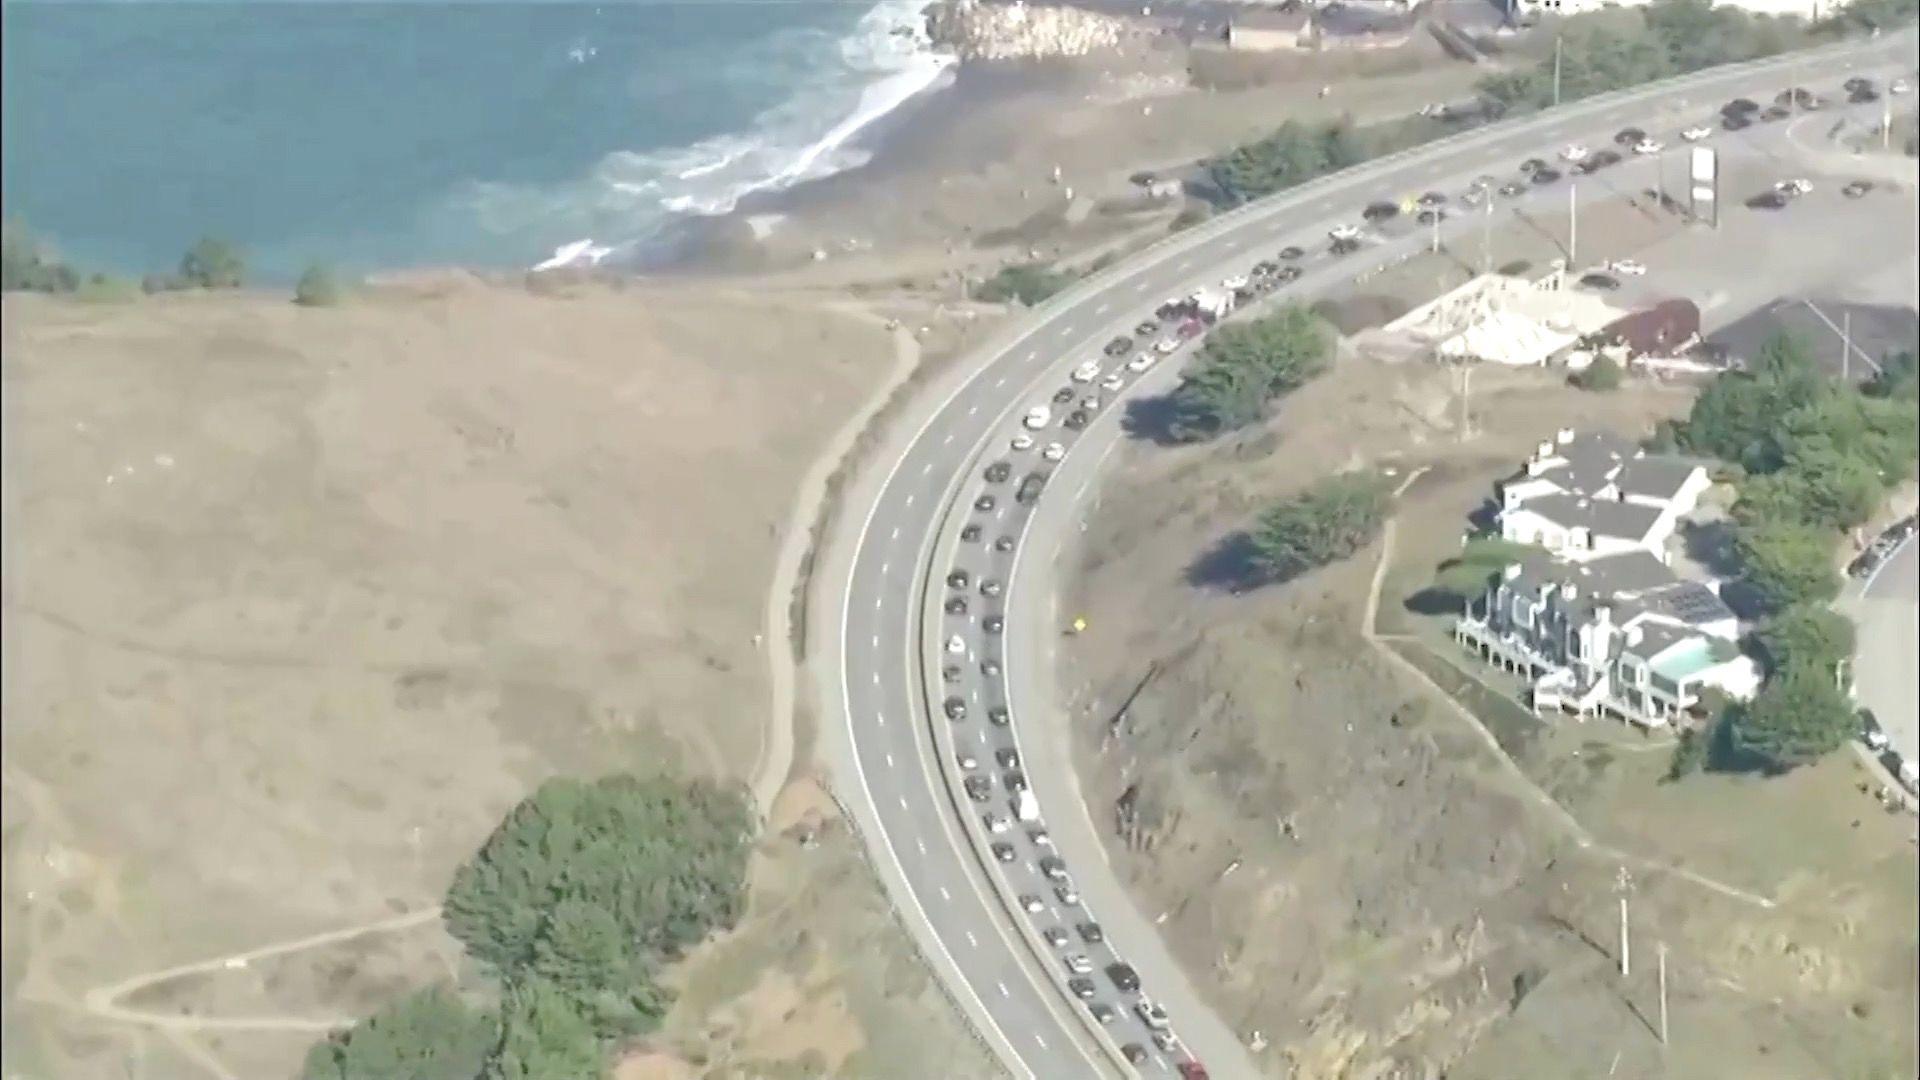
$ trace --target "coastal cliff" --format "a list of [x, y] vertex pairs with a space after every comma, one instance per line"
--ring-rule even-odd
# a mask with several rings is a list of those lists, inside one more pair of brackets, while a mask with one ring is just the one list
[[926, 10], [927, 32], [934, 45], [949, 49], [964, 60], [1003, 60], [1083, 56], [1119, 45], [1123, 40], [1142, 33], [1140, 28], [1126, 19], [1071, 7], [985, 2], [978, 0], [939, 0]]

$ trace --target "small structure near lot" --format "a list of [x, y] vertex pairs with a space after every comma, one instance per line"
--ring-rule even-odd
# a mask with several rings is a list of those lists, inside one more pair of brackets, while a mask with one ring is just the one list
[[1542, 365], [1589, 334], [1613, 322], [1625, 314], [1590, 293], [1563, 288], [1558, 273], [1537, 282], [1499, 274], [1486, 273], [1386, 324], [1383, 334], [1402, 336], [1428, 348], [1438, 360], [1454, 362], [1482, 361], [1517, 366]]
[[1279, 7], [1255, 9], [1231, 15], [1227, 22], [1225, 38], [1228, 49], [1239, 51], [1284, 51], [1311, 48], [1314, 43], [1314, 15], [1304, 4], [1294, 3]]

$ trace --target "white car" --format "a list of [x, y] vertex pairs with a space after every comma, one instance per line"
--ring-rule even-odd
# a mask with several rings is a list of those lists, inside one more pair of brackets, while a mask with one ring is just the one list
[[1090, 959], [1082, 954], [1071, 954], [1064, 958], [1065, 965], [1070, 973], [1078, 975], [1091, 973], [1093, 965]]
[[1154, 352], [1160, 355], [1168, 355], [1178, 350], [1180, 346], [1179, 338], [1168, 337], [1159, 340], [1154, 345]]
[[1582, 161], [1588, 156], [1588, 149], [1579, 144], [1570, 144], [1561, 151], [1560, 155], [1563, 160], [1573, 164]]
[[1070, 375], [1072, 381], [1083, 383], [1091, 382], [1098, 377], [1101, 369], [1100, 362], [1090, 360], [1076, 367]]
[[1056, 897], [1062, 904], [1070, 906], [1078, 905], [1080, 899], [1077, 893], [1070, 884], [1056, 886], [1055, 893]]
[[1634, 260], [1616, 260], [1607, 264], [1607, 269], [1619, 274], [1627, 276], [1642, 276], [1647, 272], [1647, 268], [1642, 264]]
[[1163, 1008], [1158, 1004], [1145, 1000], [1136, 1003], [1136, 1011], [1146, 1025], [1151, 1029], [1158, 1031], [1168, 1029], [1170, 1025], [1169, 1019]]
[[1017, 452], [1026, 451], [1034, 445], [1034, 441], [1032, 437], [1024, 433], [1018, 433], [1010, 441], [1010, 450]]
[[1243, 275], [1234, 275], [1224, 279], [1221, 283], [1222, 288], [1231, 291], [1235, 291], [1245, 288], [1248, 283], [1248, 278]]
[[1021, 905], [1024, 911], [1030, 914], [1036, 914], [1044, 910], [1044, 904], [1037, 896], [1025, 895], [1020, 898]]
[[1888, 87], [1888, 93], [1896, 95], [1902, 95], [1908, 93], [1911, 89], [1911, 85], [1908, 80], [1903, 78], [1894, 80]]
[[1059, 462], [1064, 458], [1066, 451], [1064, 445], [1058, 442], [1050, 442], [1042, 450], [1042, 457], [1048, 462]]
[[1112, 392], [1116, 392], [1122, 389], [1124, 385], [1124, 377], [1120, 372], [1115, 372], [1102, 379], [1100, 385], [1102, 389]]
[[1685, 141], [1694, 142], [1705, 140], [1712, 135], [1712, 128], [1705, 126], [1696, 126], [1688, 128], [1681, 132], [1681, 136]]
[[1088, 412], [1097, 411], [1101, 406], [1101, 399], [1096, 395], [1090, 395], [1080, 400], [1079, 406], [1080, 408]]
[[948, 640], [946, 644], [946, 651], [951, 654], [957, 654], [965, 652], [966, 646], [963, 638], [959, 635], [953, 635]]
[[1810, 181], [1803, 178], [1798, 178], [1777, 182], [1774, 189], [1781, 194], [1792, 195], [1803, 195], [1809, 193], [1814, 189]]
[[1360, 235], [1360, 229], [1350, 224], [1335, 225], [1329, 232], [1329, 238], [1336, 240], [1346, 240], [1357, 239]]
[[1656, 140], [1650, 138], [1639, 141], [1633, 148], [1636, 154], [1649, 155], [1660, 153], [1664, 148], [1664, 144]]
[[1051, 411], [1047, 406], [1039, 405], [1029, 409], [1023, 421], [1024, 426], [1031, 430], [1038, 430], [1046, 427], [1051, 420]]
[[1029, 840], [1037, 846], [1050, 848], [1053, 846], [1049, 833], [1044, 828], [1035, 828], [1028, 831]]
[[995, 835], [1004, 834], [1010, 827], [1009, 823], [1005, 817], [994, 813], [988, 813], [983, 816], [983, 822], [990, 833]]

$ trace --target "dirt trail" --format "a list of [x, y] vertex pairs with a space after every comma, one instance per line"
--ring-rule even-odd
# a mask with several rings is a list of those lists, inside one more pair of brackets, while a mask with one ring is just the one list
[[[798, 661], [794, 646], [794, 590], [828, 494], [828, 484], [873, 418], [921, 362], [920, 343], [905, 326], [892, 326], [895, 354], [894, 368], [819, 454], [800, 483], [784, 532], [766, 602], [765, 627], [759, 644], [768, 659], [771, 705], [766, 734], [751, 782], [751, 792], [763, 821], [791, 771], [794, 748], [793, 688]], [[835, 305], [837, 310], [880, 325], [887, 321], [865, 308]]]
[[[1775, 909], [1777, 901], [1716, 880], [1694, 871], [1620, 849], [1596, 840], [1576, 818], [1524, 773], [1475, 715], [1387, 643], [1391, 640], [1413, 640], [1403, 635], [1379, 635], [1374, 628], [1384, 579], [1392, 555], [1396, 523], [1390, 519], [1381, 530], [1380, 553], [1369, 587], [1362, 618], [1361, 634], [1386, 660], [1432, 694], [1477, 733], [1504, 770], [1516, 781], [1521, 791], [1583, 849], [1643, 870], [1671, 875], [1736, 900], [1766, 909]], [[1404, 492], [1417, 477], [1417, 473], [1400, 486], [1396, 494]]]

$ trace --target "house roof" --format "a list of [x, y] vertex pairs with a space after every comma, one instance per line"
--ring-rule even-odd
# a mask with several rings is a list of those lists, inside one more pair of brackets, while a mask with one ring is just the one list
[[1555, 453], [1567, 462], [1566, 466], [1547, 471], [1551, 473], [1565, 473], [1565, 480], [1560, 484], [1565, 490], [1579, 494], [1592, 494], [1606, 487], [1617, 469], [1640, 452], [1633, 443], [1610, 432], [1597, 431], [1577, 434], [1566, 443], [1555, 443]]
[[1634, 540], [1644, 540], [1661, 517], [1662, 511], [1658, 508], [1608, 499], [1592, 499], [1574, 495], [1556, 493], [1528, 499], [1517, 506], [1516, 511], [1532, 512], [1564, 528], [1585, 528], [1595, 535]]
[[1623, 495], [1635, 495], [1670, 500], [1677, 496], [1680, 490], [1700, 466], [1681, 458], [1664, 456], [1648, 456], [1631, 459], [1613, 480]]
[[[1689, 628], [1661, 622], [1647, 622], [1636, 625], [1639, 640], [1631, 644], [1624, 644], [1622, 650], [1624, 654], [1637, 657], [1660, 670], [1659, 665], [1655, 663], [1663, 653], [1677, 645], [1700, 638], [1698, 632]], [[1663, 670], [1662, 673], [1673, 677], [1673, 673]]]
[[1633, 602], [1636, 607], [1648, 614], [1696, 627], [1738, 618], [1731, 608], [1712, 590], [1699, 582], [1675, 580], [1671, 585], [1641, 593]]
[[1669, 354], [1698, 333], [1700, 328], [1700, 311], [1693, 302], [1685, 299], [1671, 299], [1631, 313], [1602, 328], [1599, 336], [1623, 342], [1632, 356]]

